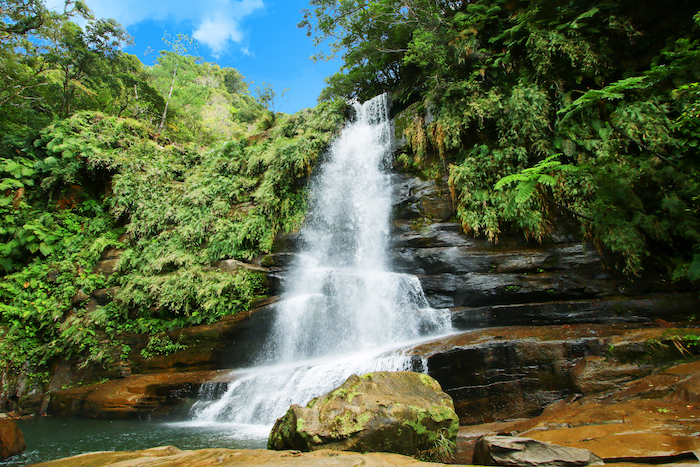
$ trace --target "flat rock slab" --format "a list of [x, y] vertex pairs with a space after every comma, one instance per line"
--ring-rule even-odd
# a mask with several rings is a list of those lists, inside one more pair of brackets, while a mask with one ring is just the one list
[[295, 451], [209, 449], [186, 451], [170, 446], [139, 451], [90, 453], [35, 465], [35, 467], [101, 467], [105, 466], [120, 467], [173, 467], [236, 466], [298, 467], [439, 467], [445, 464], [421, 462], [413, 458], [396, 454], [378, 453], [361, 454], [352, 452], [343, 452], [323, 450], [306, 453]]
[[230, 372], [224, 371], [203, 371], [199, 372], [166, 373], [139, 375], [94, 385], [52, 392], [48, 410], [49, 415], [68, 416], [78, 416], [94, 418], [139, 418], [168, 415], [171, 409], [187, 397], [196, 397], [197, 391], [203, 383], [220, 380]]
[[595, 465], [603, 465], [603, 460], [587, 450], [579, 448], [560, 446], [535, 440], [530, 438], [494, 435], [481, 437], [477, 442], [473, 462], [478, 465], [491, 465], [521, 467], [533, 466], [550, 467], [569, 467]]

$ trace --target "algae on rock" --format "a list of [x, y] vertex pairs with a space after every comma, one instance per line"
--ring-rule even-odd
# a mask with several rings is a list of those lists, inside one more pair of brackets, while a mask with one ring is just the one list
[[438, 382], [426, 375], [410, 372], [376, 372], [360, 376], [353, 375], [340, 387], [309, 402], [305, 409], [298, 405], [292, 405], [286, 414], [276, 422], [268, 442], [268, 449], [295, 449], [306, 451], [325, 449], [359, 451], [381, 451], [412, 455], [432, 451], [437, 443], [444, 443], [445, 439], [455, 442], [458, 426], [458, 421], [451, 398], [442, 391]]

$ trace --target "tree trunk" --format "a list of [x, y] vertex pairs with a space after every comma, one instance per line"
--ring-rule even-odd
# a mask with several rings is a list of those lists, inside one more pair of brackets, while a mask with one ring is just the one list
[[167, 100], [165, 106], [157, 133], [160, 134], [163, 130], [167, 114], [168, 107], [171, 99], [177, 71], [177, 63], [175, 63], [172, 79]]

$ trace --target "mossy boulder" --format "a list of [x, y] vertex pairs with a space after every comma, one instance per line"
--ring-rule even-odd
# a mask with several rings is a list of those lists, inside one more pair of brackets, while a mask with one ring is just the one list
[[278, 450], [290, 449], [309, 451], [321, 449], [344, 450], [362, 452], [390, 452], [408, 455], [436, 452], [444, 452], [444, 448], [455, 441], [458, 429], [458, 420], [452, 400], [434, 379], [424, 374], [409, 372], [376, 372], [359, 376], [351, 375], [344, 384], [327, 394], [311, 400], [305, 408], [295, 404], [276, 423], [269, 437], [268, 448]]

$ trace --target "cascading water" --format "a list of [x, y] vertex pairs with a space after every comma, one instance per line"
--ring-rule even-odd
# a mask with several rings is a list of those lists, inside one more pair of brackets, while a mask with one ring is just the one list
[[393, 128], [388, 116], [388, 97], [383, 95], [355, 107], [356, 119], [347, 125], [331, 147], [311, 187], [310, 211], [301, 234], [303, 247], [289, 273], [287, 290], [278, 306], [274, 329], [258, 367], [236, 371], [225, 393], [203, 392], [192, 410], [194, 423], [232, 423], [244, 426], [262, 426], [262, 434], [294, 403], [301, 404], [338, 386], [350, 375], [382, 370], [393, 371], [411, 369], [411, 360], [400, 349], [424, 336], [447, 333], [450, 329], [449, 312], [430, 308], [416, 276], [389, 272], [386, 257], [389, 237], [392, 189], [388, 172], [393, 146]]

